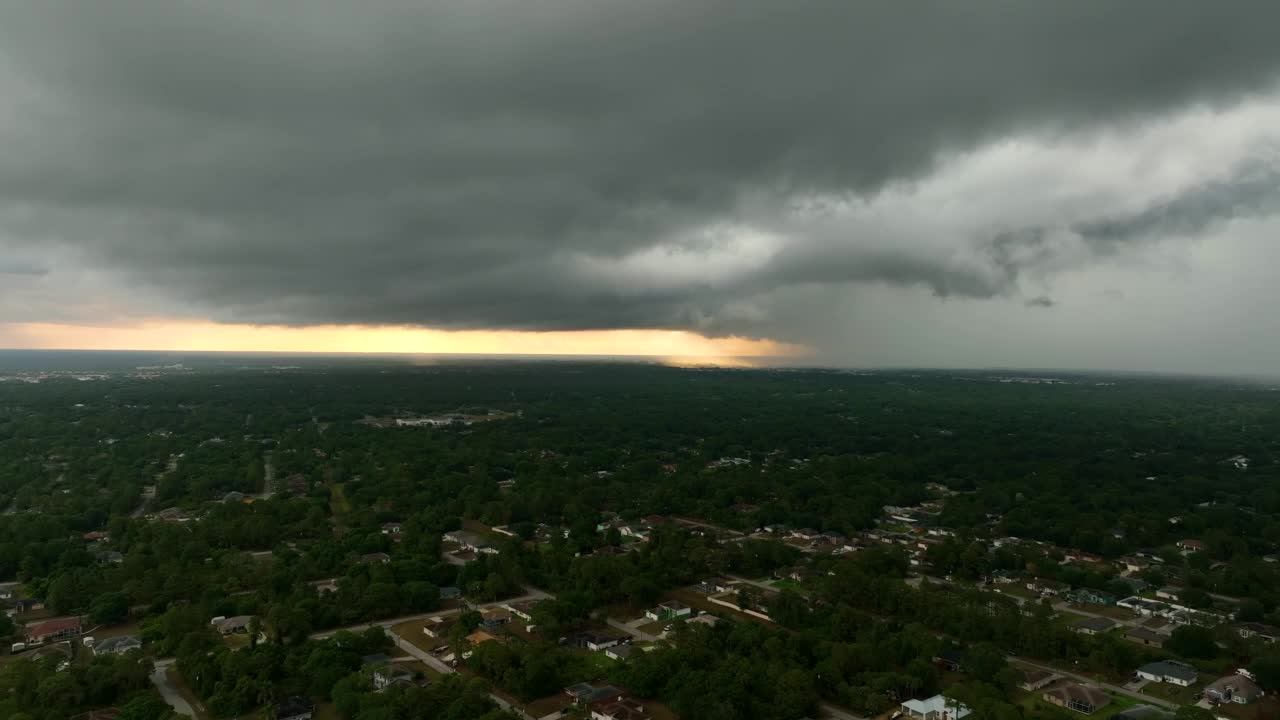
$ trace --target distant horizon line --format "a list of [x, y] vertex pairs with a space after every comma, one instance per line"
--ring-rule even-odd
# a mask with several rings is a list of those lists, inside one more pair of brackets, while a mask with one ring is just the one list
[[[301, 358], [412, 358], [416, 357], [506, 360], [577, 361], [605, 361], [660, 365], [675, 367], [768, 371], [772, 370], [825, 371], [958, 373], [963, 372], [994, 373], [1015, 373], [1025, 376], [1040, 374], [1058, 374], [1108, 376], [1134, 376], [1268, 382], [1280, 382], [1280, 372], [1270, 376], [1260, 373], [1214, 374], [1200, 371], [1148, 370], [1058, 367], [973, 366], [963, 367], [904, 365], [848, 365], [795, 362], [802, 358], [773, 355], [749, 356], [686, 356], [621, 354], [423, 352], [369, 351], [255, 350], [168, 350], [120, 348], [102, 349], [0, 347], [0, 354], [69, 354], [178, 356], [182, 355], [203, 356]], [[720, 365], [717, 361], [756, 361], [762, 365]], [[672, 360], [682, 360], [683, 364], [673, 366]]]

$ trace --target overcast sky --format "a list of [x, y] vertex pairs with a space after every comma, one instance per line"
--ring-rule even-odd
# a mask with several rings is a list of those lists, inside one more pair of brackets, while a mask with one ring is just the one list
[[847, 365], [1071, 367], [1280, 374], [1280, 12], [1280, 3], [1180, 0], [1108, 2], [759, 2], [480, 0], [473, 2], [154, 0], [95, 2], [0, 2], [0, 345], [22, 345], [32, 326], [68, 328], [69, 345], [91, 325], [141, 329], [159, 321], [296, 326], [402, 326], [471, 331], [683, 330], [710, 337], [758, 338], [804, 346], [818, 362]]

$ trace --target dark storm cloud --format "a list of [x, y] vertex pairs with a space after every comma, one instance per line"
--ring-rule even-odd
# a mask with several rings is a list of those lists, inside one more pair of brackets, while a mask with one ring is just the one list
[[[711, 276], [720, 255], [695, 241], [700, 228], [735, 220], [744, 198], [863, 194], [928, 174], [939, 157], [1012, 132], [1067, 132], [1099, 124], [1140, 121], [1194, 102], [1227, 103], [1270, 86], [1280, 65], [1280, 4], [1166, 0], [1052, 3], [504, 2], [46, 2], [0, 5], [0, 91], [13, 100], [0, 116], [0, 242], [77, 249], [90, 262], [221, 319], [296, 324], [344, 322], [519, 328], [691, 327], [716, 331], [761, 325], [760, 317], [734, 307], [780, 287], [848, 283], [919, 285], [939, 295], [986, 297], [1007, 293], [1021, 271], [1045, 251], [1037, 230], [1001, 236], [978, 249], [979, 260], [905, 249], [886, 236], [871, 245], [831, 230], [809, 244], [790, 237], [764, 261], [728, 280], [625, 282], [628, 258], [665, 243], [705, 256]], [[1085, 232], [1120, 239], [1134, 230], [1117, 224]], [[583, 271], [617, 262], [622, 277]]]
[[1026, 307], [1035, 308], [1053, 308], [1057, 303], [1051, 298], [1047, 296], [1039, 296], [1026, 300], [1024, 303]]
[[1074, 230], [1100, 252], [1109, 252], [1118, 244], [1145, 237], [1171, 235], [1193, 235], [1202, 233], [1214, 225], [1235, 218], [1270, 214], [1280, 209], [1280, 164], [1272, 166], [1255, 160], [1246, 168], [1227, 180], [1205, 183], [1136, 213], [1080, 224]]

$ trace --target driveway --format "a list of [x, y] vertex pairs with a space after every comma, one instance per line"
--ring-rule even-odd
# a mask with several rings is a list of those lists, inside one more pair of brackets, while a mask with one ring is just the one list
[[195, 711], [169, 679], [167, 672], [168, 668], [175, 662], [170, 658], [156, 661], [150, 678], [165, 702], [171, 706], [176, 713], [189, 717], [196, 717]]

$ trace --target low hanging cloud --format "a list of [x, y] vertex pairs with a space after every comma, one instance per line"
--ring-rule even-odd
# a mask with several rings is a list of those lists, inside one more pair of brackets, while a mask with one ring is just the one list
[[[673, 328], [823, 341], [772, 299], [814, 287], [902, 286], [941, 298], [994, 299], [1041, 309], [1053, 306], [1052, 279], [1171, 235], [1194, 235], [1234, 216], [1272, 213], [1277, 163], [1255, 151], [1276, 140], [1279, 5], [1155, 0], [1117, 4], [895, 3], [483, 2], [410, 4], [387, 2], [50, 2], [0, 7], [0, 145], [0, 252], [27, 253], [36, 267], [91, 275], [95, 307], [283, 325], [346, 323], [525, 329]], [[0, 306], [0, 321], [67, 314], [54, 293]]]

